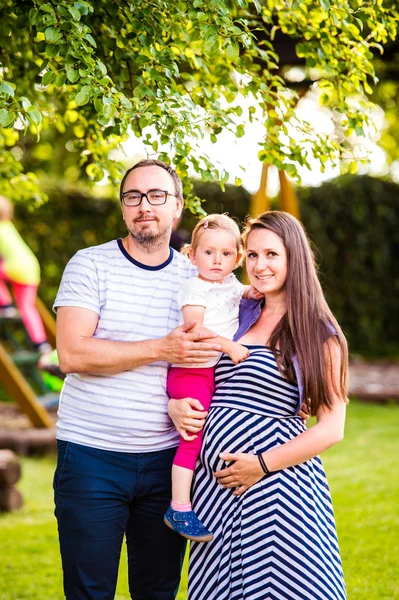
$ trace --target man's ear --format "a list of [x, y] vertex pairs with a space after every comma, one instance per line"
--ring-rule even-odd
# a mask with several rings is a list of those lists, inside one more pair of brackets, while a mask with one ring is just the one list
[[177, 206], [176, 210], [175, 219], [179, 219], [183, 211], [184, 201], [182, 198], [181, 199], [177, 199]]

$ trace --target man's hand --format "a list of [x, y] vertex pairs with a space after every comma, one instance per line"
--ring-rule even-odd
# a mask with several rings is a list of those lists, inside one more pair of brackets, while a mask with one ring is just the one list
[[229, 488], [234, 489], [233, 495], [238, 496], [242, 494], [250, 487], [262, 479], [265, 474], [261, 468], [259, 460], [257, 456], [252, 454], [240, 453], [233, 454], [229, 453], [220, 453], [220, 458], [227, 462], [234, 462], [231, 466], [216, 472], [215, 476], [220, 484], [225, 488]]
[[195, 326], [196, 322], [188, 322], [174, 329], [166, 336], [160, 340], [160, 360], [164, 360], [172, 364], [191, 363], [196, 363], [198, 364], [205, 363], [211, 359], [216, 358], [221, 350], [221, 345], [211, 341], [218, 335], [208, 330], [204, 331], [190, 332]]
[[[177, 430], [184, 440], [190, 441], [197, 438], [197, 434], [201, 431], [204, 425], [206, 417], [208, 413], [203, 408], [201, 404], [197, 399], [189, 398], [185, 398], [180, 400], [170, 399], [168, 405], [168, 412]], [[188, 432], [195, 434], [191, 436]]]

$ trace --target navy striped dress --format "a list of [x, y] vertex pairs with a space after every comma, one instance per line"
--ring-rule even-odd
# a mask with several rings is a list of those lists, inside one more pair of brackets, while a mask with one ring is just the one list
[[232, 495], [233, 489], [223, 489], [212, 473], [227, 466], [219, 457], [220, 452], [260, 453], [280, 445], [294, 438], [305, 430], [303, 422], [295, 413], [299, 395], [297, 386], [281, 376], [273, 354], [267, 346], [248, 346], [251, 355], [242, 363], [235, 366], [227, 355], [223, 355], [215, 370], [216, 389], [204, 430], [203, 446], [196, 472], [193, 491], [193, 508], [206, 527], [214, 533], [214, 540], [209, 543], [191, 543], [188, 600], [344, 600], [346, 595], [329, 488], [320, 458], [316, 457], [302, 464], [276, 472], [258, 482], [239, 497]]

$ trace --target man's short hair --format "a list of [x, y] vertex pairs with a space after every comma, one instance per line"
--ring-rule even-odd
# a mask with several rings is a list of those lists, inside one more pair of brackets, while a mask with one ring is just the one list
[[183, 188], [182, 183], [176, 171], [169, 165], [161, 161], [154, 159], [143, 159], [137, 163], [132, 167], [128, 169], [124, 175], [120, 185], [120, 199], [122, 202], [122, 195], [124, 186], [126, 179], [131, 172], [136, 169], [144, 167], [157, 166], [163, 169], [170, 174], [173, 180], [174, 185], [176, 194], [179, 199], [183, 199]]

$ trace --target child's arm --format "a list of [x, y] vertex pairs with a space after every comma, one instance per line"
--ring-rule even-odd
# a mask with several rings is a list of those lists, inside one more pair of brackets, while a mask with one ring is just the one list
[[249, 356], [249, 352], [247, 348], [241, 344], [233, 341], [227, 338], [221, 336], [218, 336], [214, 339], [220, 344], [222, 348], [222, 352], [227, 353], [235, 365], [243, 361]]
[[202, 328], [205, 311], [205, 306], [193, 305], [186, 305], [182, 307], [182, 311], [184, 320], [184, 323], [192, 322], [195, 321], [195, 325], [191, 331], [196, 332]]
[[[228, 354], [232, 361], [236, 364], [240, 363], [248, 357], [249, 353], [248, 349], [244, 346], [227, 338], [220, 336], [215, 337], [212, 341], [221, 345], [222, 352]], [[185, 324], [189, 321], [195, 321], [196, 323], [192, 331], [196, 331], [203, 330], [203, 322], [205, 311], [205, 307], [201, 306], [187, 305], [182, 308], [182, 311]]]

